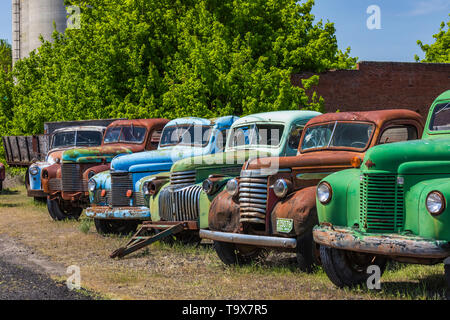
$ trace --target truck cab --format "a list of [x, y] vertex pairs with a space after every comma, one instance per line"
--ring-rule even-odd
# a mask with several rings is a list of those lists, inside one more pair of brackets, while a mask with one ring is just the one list
[[120, 120], [112, 122], [106, 129], [100, 147], [91, 147], [87, 146], [82, 148], [78, 147], [63, 151], [61, 157], [56, 159], [55, 163], [43, 169], [41, 173], [43, 189], [47, 196], [47, 206], [50, 216], [55, 220], [63, 220], [69, 218], [78, 218], [82, 211], [89, 203], [88, 180], [96, 174], [109, 169], [111, 161], [115, 156], [148, 150], [153, 150], [157, 148], [163, 127], [170, 121], [166, 119], [138, 119], [134, 120]]
[[[423, 135], [421, 140], [380, 145], [368, 151], [360, 167], [333, 174], [321, 181], [317, 188], [317, 205], [319, 225], [314, 228], [314, 241], [320, 245], [320, 255], [325, 272], [333, 283], [339, 287], [352, 286], [365, 283], [368, 277], [367, 268], [374, 265], [379, 267], [382, 274], [388, 259], [405, 263], [426, 264], [440, 263], [450, 256], [450, 210], [448, 206], [450, 195], [450, 91], [446, 91], [435, 100], [430, 109]], [[450, 281], [450, 260], [446, 263], [447, 281]]]
[[209, 227], [200, 231], [200, 238], [213, 240], [215, 249], [218, 255], [225, 264], [247, 263], [263, 257], [267, 249], [276, 249], [296, 252], [299, 268], [308, 272], [316, 260], [315, 245], [312, 240], [312, 229], [317, 222], [315, 188], [322, 178], [332, 173], [361, 165], [365, 153], [373, 146], [395, 141], [416, 139], [422, 134], [423, 122], [420, 115], [412, 111], [402, 109], [366, 112], [350, 112], [327, 114], [313, 118], [308, 123], [303, 131], [297, 157], [275, 157], [250, 160], [244, 164], [239, 177], [228, 181], [227, 186], [214, 200], [209, 211]]
[[58, 129], [53, 132], [49, 139], [50, 147], [44, 161], [34, 162], [28, 169], [26, 175], [26, 184], [28, 196], [36, 198], [46, 198], [47, 195], [44, 191], [42, 186], [41, 175], [42, 170], [60, 161], [62, 157], [62, 153], [66, 150], [82, 147], [91, 147], [100, 146], [102, 142], [104, 132], [106, 128], [105, 126], [80, 126], [76, 127], [70, 127]]
[[110, 171], [104, 172], [93, 177], [89, 183], [91, 205], [86, 211], [86, 215], [93, 218], [97, 229], [99, 233], [120, 233], [127, 234], [135, 230], [139, 222], [149, 216], [148, 208], [145, 206], [144, 195], [141, 190], [141, 179], [147, 176], [169, 171], [175, 161], [192, 156], [212, 154], [223, 151], [225, 137], [231, 126], [239, 117], [226, 116], [213, 119], [194, 118], [194, 117], [175, 119], [168, 123], [162, 133], [161, 141], [157, 150], [143, 153], [119, 157], [113, 160]]

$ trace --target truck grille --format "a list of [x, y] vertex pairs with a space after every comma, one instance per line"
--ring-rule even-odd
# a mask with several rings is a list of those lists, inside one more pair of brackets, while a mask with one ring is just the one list
[[62, 179], [62, 190], [68, 192], [83, 191], [87, 191], [87, 182], [82, 180], [81, 173], [81, 169], [79, 164], [67, 163], [63, 163], [61, 167]]
[[134, 201], [134, 205], [137, 206], [142, 207], [140, 206], [145, 206], [145, 204], [144, 195], [142, 191], [137, 191], [139, 192], [134, 192], [133, 195]]
[[183, 172], [175, 172], [171, 173], [170, 180], [171, 185], [177, 186], [182, 185], [190, 185], [195, 184], [196, 180], [196, 171], [185, 171]]
[[240, 214], [240, 222], [254, 223], [259, 224], [266, 224], [267, 187], [268, 180], [268, 176], [243, 177], [241, 176], [239, 180], [239, 192]]
[[62, 190], [62, 186], [61, 179], [59, 178], [49, 179], [49, 189], [52, 191], [60, 191]]
[[181, 189], [174, 189], [170, 187], [163, 189], [160, 194], [159, 202], [160, 216], [163, 221], [194, 221], [198, 219], [199, 215], [199, 200], [202, 189], [202, 187], [196, 185], [192, 185]]
[[125, 173], [127, 174], [117, 174], [111, 173], [111, 205], [121, 207], [130, 205], [130, 198], [127, 197], [126, 194], [128, 190], [133, 190], [133, 185], [132, 178], [131, 174]]
[[107, 191], [104, 198], [103, 196], [102, 198], [101, 194], [102, 190], [96, 190], [94, 194], [94, 199], [93, 204], [109, 204], [111, 200], [110, 199], [110, 195], [111, 193]]
[[361, 177], [360, 188], [360, 223], [367, 232], [376, 232], [380, 233], [387, 232], [397, 232], [403, 228], [404, 218], [404, 196], [403, 185], [397, 184], [397, 175], [374, 175], [365, 174]]

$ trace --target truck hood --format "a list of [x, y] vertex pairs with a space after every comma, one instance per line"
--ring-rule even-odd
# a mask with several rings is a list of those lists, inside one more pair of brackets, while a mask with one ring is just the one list
[[173, 162], [189, 157], [200, 155], [205, 153], [209, 153], [209, 147], [202, 148], [198, 147], [174, 146], [151, 151], [136, 153], [119, 157], [112, 161], [112, 171], [130, 171], [135, 172], [154, 171], [156, 166], [161, 166], [165, 170], [169, 170]]
[[107, 145], [109, 146], [94, 147], [82, 148], [78, 148], [64, 151], [62, 155], [62, 162], [88, 163], [101, 163], [104, 159], [107, 162], [111, 162], [112, 159], [118, 155], [123, 154], [129, 154], [133, 152], [131, 148], [120, 145]]
[[312, 168], [315, 170], [320, 169], [343, 169], [351, 167], [351, 161], [354, 157], [358, 157], [362, 160], [364, 156], [364, 153], [351, 151], [338, 151], [320, 151], [304, 153], [293, 157], [275, 157], [252, 160], [248, 165], [247, 170], [269, 169], [268, 168], [274, 169], [278, 168], [283, 169], [287, 168], [292, 169]]
[[246, 149], [248, 150], [237, 150], [214, 154], [188, 158], [178, 161], [172, 166], [171, 172], [193, 171], [194, 170], [205, 168], [205, 167], [209, 169], [217, 167], [224, 167], [240, 165], [241, 166], [250, 158], [254, 158], [261, 157], [261, 158], [273, 156], [278, 154], [278, 149], [252, 150]]
[[[440, 162], [450, 162], [450, 137], [444, 137], [443, 138], [416, 140], [412, 141], [395, 143], [377, 146], [368, 151], [362, 165], [362, 169], [369, 172], [376, 170], [386, 171], [394, 173], [398, 173], [400, 168], [415, 163], [416, 169], [435, 166]], [[450, 170], [448, 163], [445, 167]], [[422, 162], [420, 165], [416, 162]]]

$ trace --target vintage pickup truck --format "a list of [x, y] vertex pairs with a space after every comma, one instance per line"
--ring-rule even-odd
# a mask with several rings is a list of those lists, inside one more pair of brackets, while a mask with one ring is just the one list
[[114, 159], [111, 165], [111, 170], [92, 177], [89, 184], [91, 206], [86, 210], [86, 216], [94, 218], [96, 228], [99, 233], [110, 233], [127, 234], [135, 230], [140, 220], [150, 218], [150, 213], [144, 202], [144, 196], [141, 190], [140, 181], [143, 177], [157, 173], [169, 171], [173, 163], [178, 160], [196, 155], [212, 154], [223, 150], [225, 138], [230, 127], [239, 117], [226, 116], [214, 119], [206, 119], [190, 117], [173, 120], [164, 128], [158, 150], [144, 153], [124, 156]]
[[[303, 132], [298, 155], [294, 157], [270, 158], [250, 160], [243, 166], [240, 177], [229, 181], [226, 189], [213, 200], [209, 213], [209, 230], [204, 229], [200, 231], [201, 238], [214, 240], [214, 247], [221, 260], [226, 264], [244, 264], [264, 257], [267, 248], [291, 251], [296, 252], [298, 265], [301, 270], [310, 271], [317, 258], [316, 246], [312, 240], [312, 230], [317, 222], [315, 195], [315, 187], [322, 178], [334, 172], [360, 165], [366, 151], [373, 146], [397, 141], [418, 139], [423, 129], [423, 122], [420, 115], [412, 111], [399, 109], [367, 112], [351, 112], [326, 114], [310, 120]], [[276, 170], [267, 168], [274, 168], [274, 163], [278, 164]]]
[[130, 153], [157, 149], [162, 130], [169, 120], [165, 119], [137, 119], [135, 120], [120, 120], [112, 122], [106, 129], [101, 146], [97, 147], [76, 148], [64, 151], [61, 159], [54, 164], [43, 169], [41, 173], [43, 189], [47, 196], [47, 206], [50, 216], [55, 220], [63, 220], [69, 218], [78, 218], [82, 211], [89, 203], [88, 180], [96, 174], [109, 169], [111, 160], [116, 156]]
[[60, 161], [64, 151], [69, 149], [81, 147], [92, 147], [101, 145], [104, 132], [107, 127], [101, 126], [78, 126], [76, 127], [68, 127], [55, 130], [51, 135], [49, 143], [49, 150], [44, 161], [34, 162], [28, 169], [26, 175], [26, 184], [28, 196], [36, 198], [46, 198], [47, 196], [42, 187], [41, 174], [42, 170]]
[[[314, 239], [320, 246], [320, 256], [325, 272], [333, 283], [340, 287], [365, 284], [369, 276], [367, 268], [371, 266], [378, 266], [382, 274], [387, 259], [408, 263], [425, 264], [440, 263], [450, 256], [450, 209], [448, 205], [450, 196], [450, 91], [446, 91], [435, 100], [431, 107], [423, 135], [421, 140], [378, 146], [368, 151], [360, 168], [342, 171], [326, 177], [317, 187], [317, 211], [320, 225], [314, 228]], [[447, 281], [450, 280], [450, 261], [446, 260]]]
[[274, 156], [296, 156], [302, 131], [307, 122], [322, 113], [311, 111], [279, 111], [251, 115], [241, 118], [232, 125], [224, 153], [184, 159], [174, 163], [169, 176], [161, 177], [156, 176], [146, 177], [141, 185], [144, 193], [148, 199], [152, 220], [160, 225], [164, 223], [185, 223], [185, 230], [173, 237], [185, 243], [199, 242], [198, 232], [200, 228], [208, 227], [208, 214], [211, 202], [225, 187], [227, 181], [239, 175], [243, 163], [250, 158], [256, 158]]

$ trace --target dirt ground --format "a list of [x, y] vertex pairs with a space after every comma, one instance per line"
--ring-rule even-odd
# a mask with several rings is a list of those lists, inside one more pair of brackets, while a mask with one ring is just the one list
[[445, 295], [445, 283], [442, 265], [432, 266], [423, 266], [392, 264], [385, 273], [382, 279], [382, 290], [376, 291], [360, 288], [343, 290], [334, 287], [320, 267], [312, 274], [301, 273], [295, 266], [295, 256], [290, 254], [270, 253], [266, 262], [257, 265], [241, 267], [225, 267], [208, 243], [195, 247], [173, 246], [157, 243], [146, 249], [135, 253], [121, 260], [110, 259], [108, 255], [128, 239], [123, 237], [105, 237], [97, 234], [92, 222], [84, 218], [80, 221], [55, 222], [51, 219], [44, 204], [40, 204], [27, 197], [24, 187], [11, 185], [0, 196], [0, 253], [10, 252], [10, 260], [23, 264], [37, 271], [46, 273], [56, 280], [65, 281], [67, 277], [66, 268], [73, 265], [80, 266], [82, 287], [95, 292], [106, 299], [288, 299], [442, 299]]

